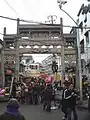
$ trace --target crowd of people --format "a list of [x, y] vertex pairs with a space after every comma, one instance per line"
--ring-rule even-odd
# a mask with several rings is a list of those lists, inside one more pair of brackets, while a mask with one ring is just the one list
[[[17, 104], [15, 103], [26, 104], [30, 105], [31, 104], [35, 105], [42, 104], [43, 111], [44, 110], [48, 112], [51, 112], [51, 104], [53, 100], [54, 102], [55, 107], [57, 105], [55, 104], [57, 101], [56, 97], [55, 97], [57, 89], [58, 91], [62, 91], [62, 97], [63, 98], [59, 99], [59, 104], [58, 108], [62, 108], [61, 109], [64, 114], [64, 115], [63, 119], [67, 120], [71, 120], [71, 114], [73, 111], [74, 119], [74, 120], [78, 120], [78, 118], [76, 110], [77, 93], [78, 92], [74, 89], [74, 85], [71, 83], [63, 83], [63, 84], [62, 88], [59, 83], [55, 82], [53, 83], [55, 84], [49, 83], [44, 83], [46, 82], [41, 83], [37, 82], [31, 82], [28, 84], [22, 83], [16, 84], [18, 83], [14, 82], [12, 87], [11, 98], [12, 98], [11, 101], [13, 101], [14, 101], [15, 105]], [[7, 107], [7, 111], [4, 113], [10, 114], [14, 114], [11, 112], [13, 108], [11, 108]], [[12, 105], [13, 102], [10, 102], [9, 105], [9, 106]], [[24, 120], [25, 118], [21, 116], [22, 119], [19, 120]], [[15, 108], [17, 113], [18, 110], [17, 110], [15, 106], [14, 106]], [[19, 108], [19, 104], [18, 106], [17, 108]], [[0, 117], [4, 117], [3, 115]], [[0, 120], [2, 120], [1, 118]], [[11, 118], [10, 120], [12, 120]], [[15, 114], [15, 111], [14, 112]]]
[[44, 83], [36, 83], [32, 82], [28, 84], [28, 85], [24, 83], [21, 84], [20, 82], [19, 84], [13, 83], [13, 85], [11, 95], [11, 97], [16, 98], [17, 98], [20, 103], [25, 104], [23, 103], [28, 104], [32, 104], [36, 105], [40, 103], [41, 102], [42, 104], [43, 100], [43, 91], [45, 90], [46, 86], [46, 84]]

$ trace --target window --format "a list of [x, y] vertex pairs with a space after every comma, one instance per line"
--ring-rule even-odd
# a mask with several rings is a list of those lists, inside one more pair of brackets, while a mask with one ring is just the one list
[[36, 70], [38, 68], [37, 64], [36, 66]]
[[79, 25], [79, 26], [81, 29], [81, 33], [83, 33], [83, 23], [82, 21]]
[[84, 21], [86, 24], [87, 20], [87, 14], [85, 14], [85, 19]]
[[80, 42], [81, 52], [82, 53], [84, 53], [84, 39]]
[[34, 69], [34, 65], [32, 65], [31, 69]]
[[30, 67], [31, 69], [31, 64]]
[[33, 69], [33, 65], [30, 65], [30, 69]]
[[88, 68], [88, 72], [90, 73], [90, 65]]
[[84, 6], [82, 11], [82, 15], [87, 14], [88, 10], [88, 6]]
[[88, 31], [84, 34], [86, 38], [86, 42], [88, 45], [89, 41], [89, 31]]

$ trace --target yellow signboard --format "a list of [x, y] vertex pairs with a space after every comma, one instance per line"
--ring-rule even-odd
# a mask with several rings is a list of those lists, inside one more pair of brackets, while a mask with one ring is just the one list
[[60, 81], [61, 79], [61, 75], [59, 74], [54, 74], [54, 77], [56, 81]]
[[36, 77], [40, 76], [40, 72], [37, 70], [31, 70], [30, 73], [31, 78], [32, 77]]

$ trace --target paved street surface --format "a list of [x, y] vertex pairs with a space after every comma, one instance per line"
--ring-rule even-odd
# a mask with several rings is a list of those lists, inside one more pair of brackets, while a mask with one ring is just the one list
[[[22, 115], [23, 113], [26, 119], [27, 120], [62, 120], [63, 113], [59, 110], [61, 109], [54, 110], [50, 113], [48, 113], [42, 110], [40, 105], [36, 106], [32, 105], [33, 106], [29, 105], [22, 105], [21, 108]], [[87, 110], [83, 110], [82, 112], [80, 111], [78, 111], [79, 120], [89, 120], [90, 119], [90, 115], [88, 114]], [[0, 103], [0, 113], [2, 113], [4, 111], [6, 103]]]

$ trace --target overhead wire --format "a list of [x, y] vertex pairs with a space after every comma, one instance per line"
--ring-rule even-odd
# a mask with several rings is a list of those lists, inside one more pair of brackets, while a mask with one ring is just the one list
[[[14, 11], [15, 14], [20, 18], [19, 20], [23, 22], [28, 22], [28, 23], [38, 23], [38, 22], [33, 22], [34, 21], [24, 20], [21, 18], [20, 15], [16, 12], [16, 10], [7, 2], [7, 0], [4, 0], [6, 4]], [[6, 17], [6, 19], [15, 20], [16, 21], [17, 19], [14, 18]], [[4, 16], [1, 17], [5, 18]], [[21, 20], [20, 19], [21, 19]]]
[[[13, 7], [9, 4], [7, 0], [4, 0], [5, 2], [14, 12], [20, 19], [19, 20], [23, 22], [34, 23], [44, 24], [47, 25], [47, 24], [40, 22], [36, 22], [32, 20], [31, 21], [27, 20], [23, 20]], [[17, 19], [9, 17], [1, 16], [0, 17], [11, 20], [13, 20], [17, 21]], [[79, 27], [71, 26], [65, 25], [63, 27], [76, 28], [81, 28]], [[90, 27], [82, 27], [82, 29], [90, 29]]]
[[[36, 23], [42, 25], [50, 25], [54, 26], [55, 24], [54, 25], [52, 24], [48, 24], [41, 22], [39, 22], [31, 20], [26, 20], [18, 18], [20, 20], [18, 21], [29, 23]], [[82, 27], [82, 28], [74, 26], [66, 25], [60, 25], [60, 27], [66, 27], [70, 28], [83, 29], [90, 29], [90, 27]], [[17, 21], [17, 18], [15, 18], [4, 16], [0, 16], [0, 18], [9, 19], [10, 20]], [[58, 24], [58, 25], [59, 25], [60, 24]], [[56, 24], [56, 25], [57, 25], [57, 24]]]
[[22, 1], [24, 5], [25, 6], [27, 6], [26, 7], [29, 13], [30, 12], [31, 14], [31, 12], [27, 4], [26, 4], [26, 0], [25, 0], [25, 4], [24, 4], [24, 0], [22, 0]]
[[13, 7], [9, 4], [7, 0], [4, 0], [5, 2], [10, 8], [18, 17], [22, 19], [20, 16]]
[[[17, 19], [8, 17], [2, 16], [0, 16], [2, 18], [8, 19], [11, 20], [17, 21]], [[73, 26], [62, 25], [64, 26], [62, 27], [68, 27], [72, 28]], [[27, 22], [31, 23], [31, 21], [21, 20], [19, 21]], [[5, 35], [2, 33], [0, 33], [1, 35]], [[37, 41], [37, 42], [41, 42], [42, 41]], [[33, 22], [36, 23], [38, 22]], [[48, 24], [43, 24], [46, 25]], [[32, 41], [34, 40], [29, 40]], [[41, 22], [41, 24], [42, 24], [42, 23]], [[14, 37], [14, 36], [13, 35], [13, 37]], [[42, 42], [42, 43], [43, 43], [44, 42]]]
[[[18, 13], [16, 11], [7, 1], [7, 0], [4, 0], [6, 4], [10, 7], [10, 9], [12, 9], [12, 10], [19, 18], [20, 21], [22, 21], [22, 22], [27, 22], [27, 23], [39, 23], [40, 24], [48, 25], [44, 23], [41, 23], [41, 22], [36, 22], [32, 20], [30, 22], [29, 20], [23, 20]], [[14, 18], [11, 18], [11, 17], [0, 16], [1, 18], [9, 19], [9, 20], [17, 21], [17, 19]], [[79, 28], [80, 27], [68, 26], [68, 25], [63, 25], [63, 27], [69, 27], [69, 28]], [[82, 27], [83, 29], [90, 29], [90, 27]], [[5, 35], [3, 33], [0, 33], [0, 35]], [[90, 47], [84, 47], [84, 48], [90, 48]], [[40, 41], [37, 41], [37, 42], [40, 42]], [[29, 9], [28, 9], [29, 10]], [[30, 12], [30, 11], [29, 11]], [[81, 48], [81, 47], [80, 47]], [[86, 52], [85, 53], [86, 53]]]
[[0, 35], [5, 35], [2, 33], [0, 33]]
[[[19, 21], [29, 23], [35, 23], [42, 24], [46, 24], [44, 23], [38, 22], [31, 20], [24, 20], [23, 18], [23, 20], [19, 18], [18, 17]], [[17, 18], [15, 18], [4, 16], [0, 16], [0, 18], [2, 18], [10, 20], [17, 21]]]

